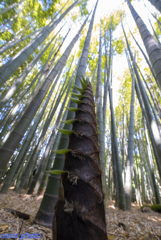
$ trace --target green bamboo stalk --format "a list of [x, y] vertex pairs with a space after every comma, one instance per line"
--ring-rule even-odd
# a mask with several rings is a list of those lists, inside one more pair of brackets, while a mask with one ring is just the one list
[[56, 84], [56, 80], [52, 87], [47, 97], [42, 105], [42, 106], [37, 116], [34, 121], [34, 123], [30, 130], [29, 130], [25, 140], [20, 151], [18, 156], [13, 164], [12, 169], [13, 170], [9, 172], [3, 185], [1, 189], [1, 192], [6, 193], [11, 184], [16, 173], [16, 172], [20, 166], [24, 164], [25, 158], [25, 156], [28, 151], [30, 147], [30, 143], [31, 143], [33, 138], [36, 131], [36, 129], [38, 125], [43, 117], [44, 111], [45, 113], [46, 108], [51, 96], [52, 96]]
[[30, 63], [27, 67], [22, 73], [16, 80], [13, 84], [5, 94], [0, 100], [0, 112], [2, 109], [12, 96], [14, 96], [14, 95], [22, 83], [25, 79], [28, 74], [33, 68], [34, 66], [37, 62], [42, 57], [44, 53], [48, 48], [55, 38], [55, 35], [51, 40], [37, 55]]
[[[17, 168], [18, 171], [16, 173], [14, 178], [16, 181], [16, 185], [14, 189], [14, 191], [16, 191], [17, 193], [20, 184], [21, 182], [22, 176], [25, 171], [26, 168], [31, 156], [34, 152], [35, 149], [37, 145], [37, 140], [34, 136], [34, 139], [30, 141], [29, 146], [22, 157], [24, 158], [22, 159], [23, 163], [21, 161], [20, 163], [20, 167]], [[26, 155], [27, 150], [28, 152]], [[23, 164], [24, 162], [25, 164], [25, 165]], [[30, 147], [31, 145], [31, 149]]]
[[56, 76], [59, 70], [63, 69], [63, 68], [75, 43], [78, 39], [81, 32], [87, 21], [88, 17], [87, 17], [80, 29], [69, 45], [60, 59], [56, 64], [54, 68], [45, 80], [42, 86], [27, 109], [12, 133], [11, 133], [9, 137], [3, 146], [0, 150], [1, 159], [0, 164], [0, 171], [3, 171], [14, 151], [21, 140], [23, 136], [31, 122], [39, 107], [42, 101], [46, 95], [53, 80]]
[[49, 35], [63, 18], [64, 18], [71, 9], [79, 3], [79, 0], [77, 0], [59, 17], [60, 18], [56, 20], [50, 25], [46, 26], [36, 38], [27, 46], [25, 48], [19, 55], [19, 56], [11, 61], [11, 63], [7, 64], [3, 71], [1, 72], [0, 81], [0, 87], [3, 86], [3, 85], [12, 75], [28, 58], [37, 48]]
[[[34, 222], [40, 225], [50, 228], [52, 227], [52, 222], [54, 214], [54, 210], [53, 206], [56, 204], [58, 197], [59, 188], [59, 184], [60, 176], [54, 176], [50, 175], [48, 179], [48, 183], [39, 209], [34, 220]], [[63, 169], [64, 163], [64, 156], [63, 154], [59, 154], [57, 153], [55, 157], [55, 160], [52, 169]], [[61, 134], [61, 137], [58, 149], [63, 149], [67, 148], [69, 143], [69, 139], [67, 135], [63, 134]], [[67, 118], [67, 120], [73, 119], [72, 118], [73, 115], [72, 112], [68, 111]], [[65, 124], [64, 127], [66, 129], [71, 130], [71, 124]], [[49, 158], [54, 158], [53, 153], [52, 151], [51, 154]], [[71, 116], [70, 114], [71, 112]]]
[[0, 11], [0, 14], [2, 14], [12, 9], [13, 8], [14, 8], [25, 1], [26, 0], [23, 0], [19, 2], [16, 2], [10, 5], [4, 9]]
[[143, 119], [144, 133], [145, 135], [147, 148], [148, 158], [146, 158], [148, 162], [148, 164], [150, 168], [150, 173], [152, 181], [154, 191], [156, 203], [159, 204], [160, 204], [160, 200], [161, 202], [160, 198], [159, 191], [156, 181], [156, 178], [154, 172], [154, 166], [152, 158], [152, 154], [151, 152], [149, 139], [147, 131], [147, 128], [145, 122], [145, 116]]
[[41, 173], [45, 167], [45, 163], [50, 151], [51, 147], [52, 147], [56, 132], [56, 129], [58, 126], [59, 125], [63, 110], [65, 106], [67, 99], [69, 95], [74, 78], [73, 75], [70, 81], [70, 84], [67, 89], [66, 94], [58, 114], [57, 119], [55, 123], [50, 137], [46, 147], [45, 151], [43, 155], [39, 166], [33, 179], [33, 180], [30, 185], [29, 189], [27, 193], [30, 194], [32, 194], [34, 191], [34, 187], [35, 189], [36, 184]]
[[[98, 64], [97, 81], [96, 97], [97, 109], [98, 125], [98, 129], [100, 133], [99, 135], [100, 153], [101, 161], [101, 165], [102, 171], [106, 172], [105, 171], [105, 159], [104, 142], [104, 133], [105, 129], [103, 129], [103, 119], [102, 102], [102, 42], [101, 44], [102, 39], [101, 28], [101, 24], [100, 26], [100, 32], [99, 49], [99, 57]], [[104, 188], [105, 186], [105, 176], [103, 173], [103, 180], [102, 178]]]
[[126, 165], [126, 172], [125, 185], [124, 190], [125, 188], [126, 207], [127, 210], [131, 209], [131, 205], [132, 189], [132, 182], [133, 164], [133, 144], [134, 126], [134, 96], [135, 82], [134, 71], [131, 71], [132, 83], [131, 97], [130, 114], [129, 130], [128, 143], [128, 153]]
[[138, 65], [137, 64], [137, 68], [138, 68], [142, 78], [147, 88], [152, 100], [154, 104], [154, 106], [156, 110], [159, 114], [161, 114], [160, 109], [159, 109], [157, 104], [151, 91], [150, 90], [150, 89], [141, 71]]
[[[46, 186], [48, 177], [48, 174], [43, 172], [44, 171], [41, 171], [40, 176], [38, 178], [37, 183], [35, 188], [37, 192], [39, 188], [39, 190], [38, 194], [41, 194], [44, 190]], [[43, 168], [46, 168], [46, 171], [49, 171], [51, 167], [52, 162], [55, 155], [55, 154], [56, 153], [52, 152], [54, 149], [55, 151], [58, 146], [60, 139], [61, 135], [60, 137], [59, 130], [54, 141], [52, 150], [50, 155], [47, 160], [47, 162], [46, 167]], [[69, 73], [74, 59], [74, 56], [73, 59], [65, 80], [65, 83], [68, 78]], [[74, 78], [76, 73], [76, 69], [75, 69], [71, 77], [71, 80], [72, 82]], [[67, 113], [66, 110], [63, 116], [64, 122], [67, 116]], [[61, 123], [59, 128], [62, 129], [64, 125], [64, 123]], [[40, 185], [41, 182], [41, 187]], [[55, 142], [56, 140], [56, 144]], [[69, 106], [69, 103], [68, 104]]]
[[136, 40], [134, 36], [130, 30], [131, 35], [133, 38], [135, 42], [139, 48], [143, 55], [148, 65], [155, 80], [156, 81], [157, 81], [156, 78], [154, 71], [149, 60], [143, 50], [140, 46], [138, 42]]
[[154, 70], [158, 86], [161, 90], [161, 72], [160, 68], [161, 64], [161, 50], [158, 44], [155, 40], [153, 36], [150, 33], [146, 26], [129, 1], [130, 0], [126, 0], [129, 7], [132, 15], [139, 29], [140, 33], [141, 36], [150, 59], [152, 66]]
[[151, 128], [150, 124], [149, 123], [148, 117], [146, 113], [145, 107], [144, 106], [143, 101], [141, 97], [141, 94], [137, 83], [136, 81], [135, 88], [139, 102], [144, 116], [145, 116], [146, 122], [148, 129], [149, 134], [151, 141], [155, 157], [157, 164], [158, 167], [159, 165], [159, 159], [156, 147], [155, 142]]
[[[38, 140], [38, 143], [35, 149], [34, 153], [31, 157], [26, 168], [21, 180], [21, 182], [18, 189], [17, 188], [17, 192], [20, 192], [24, 187], [33, 168], [35, 162], [37, 161], [38, 157], [39, 154], [41, 150], [41, 146], [43, 146], [43, 143], [46, 132], [53, 118], [57, 108], [58, 108], [59, 103], [62, 97], [64, 92], [65, 92], [66, 88], [65, 87], [63, 94], [61, 91], [63, 90], [61, 89], [57, 99], [54, 107], [51, 111], [51, 112], [49, 111], [47, 118], [47, 119], [44, 125], [40, 136]], [[55, 97], [53, 101], [54, 103], [55, 101]], [[63, 89], [63, 86], [62, 87]]]
[[[54, 142], [52, 149], [52, 150], [49, 157], [48, 158], [47, 163], [44, 174], [43, 173], [42, 179], [42, 181], [40, 177], [40, 180], [41, 181], [38, 191], [38, 195], [44, 194], [42, 193], [44, 192], [47, 185], [47, 182], [49, 174], [48, 171], [54, 168], [51, 166], [54, 164], [56, 153], [55, 151], [57, 150], [59, 145], [62, 133], [59, 131], [57, 131], [57, 134], [55, 139]], [[68, 113], [68, 112], [67, 108], [63, 115], [62, 120], [62, 122], [60, 124], [59, 128], [62, 129], [63, 129], [65, 123], [63, 121], [65, 121]], [[70, 102], [70, 101], [69, 99], [68, 106], [69, 108]], [[38, 186], [35, 187], [38, 188]]]
[[30, 37], [38, 32], [39, 32], [44, 28], [39, 28], [41, 29], [38, 29], [29, 34], [25, 36], [20, 38], [20, 39], [13, 41], [7, 44], [7, 46], [6, 46], [1, 49], [0, 50], [0, 55], [1, 55], [6, 51], [15, 46], [24, 41]]
[[105, 63], [105, 68], [107, 72], [107, 78], [104, 82], [104, 91], [103, 106], [103, 129], [105, 130], [106, 115], [107, 103], [108, 88], [108, 84], [110, 77], [111, 64], [112, 56], [112, 35], [111, 22], [111, 18], [110, 21], [110, 42], [109, 57], [109, 66], [107, 63], [107, 53], [106, 38], [105, 41], [105, 60], [106, 58]]
[[[161, 23], [158, 19], [154, 14], [150, 12], [151, 14], [156, 20], [158, 24], [158, 26], [161, 32]], [[149, 9], [148, 8], [148, 10], [149, 10]]]
[[[117, 171], [116, 162], [116, 157], [114, 143], [115, 145], [114, 140], [114, 132], [113, 121], [111, 121], [111, 140], [112, 160], [113, 177], [114, 186], [114, 190], [113, 192], [112, 190], [112, 195], [114, 191], [115, 207], [116, 206], [119, 207], [119, 196], [118, 181]], [[113, 198], [112, 199], [113, 201]]]
[[[39, 224], [45, 226], [52, 228], [52, 223], [54, 212], [53, 206], [55, 205], [58, 198], [59, 187], [59, 183], [60, 177], [58, 177], [50, 176], [49, 179], [47, 187], [40, 207], [37, 213], [34, 221]], [[79, 61], [76, 78], [75, 83], [78, 88], [82, 87], [81, 86], [80, 78], [85, 75], [86, 68], [89, 49], [91, 36], [94, 20], [95, 13], [98, 1], [97, 1], [92, 17], [87, 34], [82, 52], [81, 57]], [[63, 169], [64, 163], [64, 156], [63, 154], [59, 154], [57, 153], [56, 155], [54, 164], [53, 169]], [[60, 149], [65, 149], [68, 147], [69, 139], [67, 135], [63, 134], [62, 133], [59, 148]], [[67, 120], [70, 120], [74, 118], [75, 113], [70, 111], [68, 111], [67, 118]], [[64, 127], [66, 129], [71, 130], [72, 127], [71, 124], [65, 124]], [[71, 101], [70, 108], [74, 108], [77, 106], [76, 103]], [[76, 95], [79, 91], [75, 87], [73, 91]], [[75, 97], [75, 95], [72, 95], [72, 97]]]
[[109, 83], [109, 93], [110, 105], [111, 117], [113, 136], [113, 140], [112, 138], [113, 144], [115, 157], [117, 177], [118, 193], [118, 206], [121, 210], [125, 211], [126, 209], [125, 199], [125, 195], [123, 185], [121, 169], [119, 155], [118, 150], [118, 146], [116, 132], [115, 122], [114, 115], [113, 106], [112, 93], [111, 88]]
[[152, 28], [154, 35], [160, 47], [161, 47], [161, 44], [159, 39], [153, 26], [150, 20], [149, 18], [149, 21]]
[[157, 156], [156, 158], [157, 164], [160, 176], [161, 179], [161, 176], [161, 142], [161, 138], [159, 130], [157, 125], [153, 117], [148, 101], [147, 95], [146, 93], [143, 85], [137, 70], [137, 67], [131, 51], [126, 35], [124, 30], [124, 32], [125, 36], [127, 45], [131, 60], [133, 63], [134, 70], [138, 81], [139, 86], [143, 100], [145, 107], [148, 119], [149, 125], [150, 123], [151, 132], [152, 132], [155, 145], [155, 146], [157, 153], [158, 158]]
[[[30, 85], [26, 90], [24, 93], [23, 91], [15, 96], [16, 99], [14, 103], [13, 102], [13, 107], [9, 110], [7, 112], [5, 108], [5, 111], [6, 115], [0, 122], [0, 128], [4, 127], [3, 128], [0, 135], [0, 138], [2, 138], [8, 127], [8, 126], [11, 122], [11, 119], [13, 122], [13, 116], [15, 117], [16, 115], [16, 121], [17, 123], [26, 110], [28, 106], [31, 102], [37, 93], [42, 84], [43, 81], [47, 72], [45, 74], [44, 70], [46, 67], [52, 55], [54, 46], [52, 48], [47, 61], [43, 66], [36, 76], [35, 76]], [[17, 111], [22, 102], [26, 93], [27, 95], [30, 89], [30, 93], [27, 97], [28, 100], [27, 103], [22, 110]], [[35, 83], [36, 81], [36, 85], [34, 89], [33, 91], [32, 88]], [[4, 143], [4, 139], [3, 137], [2, 146]], [[13, 129], [15, 125], [15, 123], [12, 128]], [[12, 130], [10, 129], [9, 129], [10, 131]], [[8, 132], [7, 133], [8, 135]]]
[[[51, 40], [37, 55], [30, 63], [27, 67], [22, 73], [16, 80], [13, 84], [9, 89], [3, 98], [1, 98], [0, 103], [0, 111], [8, 101], [15, 93], [24, 80], [28, 74], [32, 69], [37, 62], [42, 56], [44, 53], [48, 48], [54, 40], [56, 37], [58, 33], [51, 39]], [[69, 30], [66, 35], [63, 39], [61, 45], [60, 44], [58, 51], [55, 53], [55, 57], [56, 56], [61, 47], [67, 36], [69, 32]]]
[[159, 0], [148, 0], [152, 5], [156, 7], [157, 10], [161, 12], [161, 1]]

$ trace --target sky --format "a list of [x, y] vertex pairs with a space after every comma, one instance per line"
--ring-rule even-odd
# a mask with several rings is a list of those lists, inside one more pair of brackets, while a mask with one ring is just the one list
[[[113, 13], [114, 11], [119, 9], [121, 10], [125, 10], [126, 14], [126, 21], [124, 21], [125, 29], [127, 34], [129, 32], [128, 28], [129, 26], [132, 31], [136, 28], [136, 25], [127, 4], [124, 0], [116, 0], [110, 1], [112, 0], [106, 0], [106, 4], [104, 0], [99, 0], [99, 1], [95, 18], [95, 23], [99, 22], [102, 17], [107, 14], [109, 15]], [[123, 75], [124, 71], [128, 68], [128, 66], [125, 54], [121, 54], [123, 55], [117, 55], [117, 56], [113, 58], [113, 82], [114, 102], [114, 107], [117, 106], [118, 102], [119, 95], [118, 90], [120, 89], [120, 85], [119, 78]], [[132, 1], [132, 4], [135, 9], [141, 17], [144, 22], [147, 26], [150, 31], [152, 32], [152, 31], [148, 20], [149, 16], [153, 24], [154, 20], [146, 9], [144, 5], [144, 1], [146, 5], [152, 12], [156, 12], [156, 8], [152, 6], [149, 1], [145, 0], [147, 1], [141, 0], [142, 1], [134, 0], [136, 1]], [[118, 26], [114, 34], [114, 37], [118, 37], [122, 36], [122, 30], [121, 26]], [[146, 53], [142, 40], [140, 36], [136, 34], [135, 36], [137, 40]], [[93, 4], [93, 0], [90, 0], [88, 4], [89, 9], [91, 9]], [[143, 63], [144, 67], [147, 65]], [[126, 23], [127, 21], [128, 25]]]
[[[94, 25], [99, 23], [101, 18], [102, 18], [106, 15], [109, 15], [118, 10], [125, 10], [126, 16], [126, 20], [124, 21], [124, 25], [126, 33], [129, 33], [128, 26], [132, 32], [133, 32], [136, 27], [136, 25], [127, 4], [124, 0], [112, 0], [114, 1], [108, 0], [99, 0], [96, 12], [95, 17]], [[119, 79], [123, 74], [126, 69], [128, 69], [128, 66], [125, 54], [121, 54], [123, 55], [118, 55], [113, 58], [113, 85], [114, 99], [115, 99], [114, 103], [114, 107], [117, 106], [118, 102], [117, 100], [119, 95], [118, 91], [120, 88], [120, 83]], [[146, 5], [152, 12], [156, 12], [156, 8], [152, 6], [149, 1], [145, 0], [140, 0], [142, 1], [134, 0], [136, 1], [132, 1], [132, 4], [135, 9], [141, 17], [144, 22], [147, 26], [151, 33], [152, 31], [148, 20], [149, 16], [153, 24], [154, 23], [154, 19], [153, 18], [149, 13], [144, 6], [144, 1]], [[66, 41], [66, 44], [63, 45], [63, 51], [64, 51], [66, 47], [70, 42], [73, 37], [77, 32], [82, 22], [75, 21], [75, 23], [74, 24], [68, 23], [68, 28], [69, 26], [71, 27], [71, 31]], [[113, 36], [115, 37], [113, 38], [118, 38], [122, 36], [122, 29], [120, 25], [119, 25], [115, 31]], [[93, 9], [96, 2], [97, 1], [89, 0], [88, 3], [87, 7], [89, 12]], [[138, 42], [145, 52], [146, 54], [146, 51], [142, 42], [142, 40], [139, 34], [135, 34], [135, 37]], [[73, 50], [73, 52], [77, 49], [79, 48], [79, 40]], [[75, 11], [79, 11], [77, 7], [75, 7], [71, 12], [72, 15]], [[143, 63], [143, 67], [147, 67], [145, 63]], [[67, 27], [63, 31], [67, 31]], [[98, 39], [99, 37], [99, 31], [98, 33]], [[138, 50], [137, 46], [135, 50]], [[88, 28], [88, 25], [85, 27]], [[139, 56], [142, 57], [142, 55]]]

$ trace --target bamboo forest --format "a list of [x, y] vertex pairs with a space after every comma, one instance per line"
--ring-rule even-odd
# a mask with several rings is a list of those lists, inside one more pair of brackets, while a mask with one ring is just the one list
[[78, 240], [119, 240], [123, 239], [138, 240], [161, 240], [161, 14], [161, 0], [59, 0], [0, 0], [0, 213], [0, 238], [7, 239]]

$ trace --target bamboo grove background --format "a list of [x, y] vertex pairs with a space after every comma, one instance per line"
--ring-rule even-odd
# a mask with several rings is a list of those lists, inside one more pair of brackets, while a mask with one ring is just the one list
[[[161, 81], [161, 45], [160, 41], [161, 27], [161, 1], [149, 0], [144, 1], [145, 5], [143, 11], [147, 11], [148, 28], [133, 6], [136, 1], [122, 1], [123, 7], [112, 13], [104, 16], [99, 22], [95, 23], [99, 1], [95, 2], [89, 15], [87, 8], [88, 0], [74, 1], [70, 0], [66, 1], [44, 1], [31, 0], [15, 1], [7, 0], [0, 3], [0, 96], [0, 169], [1, 193], [6, 193], [11, 186], [18, 194], [24, 189], [30, 194], [45, 194], [34, 221], [50, 228], [54, 213], [53, 206], [58, 200], [60, 174], [49, 175], [51, 169], [62, 170], [64, 165], [64, 153], [58, 149], [67, 149], [71, 127], [79, 97], [78, 92], [81, 86], [80, 77], [88, 77], [92, 83], [94, 95], [95, 107], [97, 115], [103, 187], [106, 199], [114, 199], [118, 207], [123, 210], [131, 209], [131, 202], [135, 201], [141, 205], [146, 202], [161, 204], [161, 127], [160, 123], [161, 113], [161, 101], [160, 97]], [[120, 57], [126, 64], [121, 76], [116, 80], [117, 62]], [[131, 16], [135, 29], [131, 29], [131, 23], [127, 23], [127, 14]], [[150, 11], [146, 4], [151, 4], [155, 7]], [[115, 93], [115, 84], [119, 85], [118, 94]]]

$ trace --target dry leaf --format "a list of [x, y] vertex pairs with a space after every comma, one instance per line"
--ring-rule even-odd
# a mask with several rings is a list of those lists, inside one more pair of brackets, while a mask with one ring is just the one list
[[111, 239], [115, 239], [117, 238], [113, 236], [109, 236], [108, 234], [108, 239], [111, 240]]
[[0, 233], [4, 233], [7, 229], [8, 231], [9, 226], [6, 224], [0, 223]]
[[[161, 240], [161, 214], [153, 212], [147, 213], [142, 213], [138, 205], [136, 204], [132, 204], [132, 210], [123, 212], [116, 208], [114, 201], [108, 201], [106, 209], [107, 233], [109, 240], [127, 240]], [[7, 194], [1, 194], [0, 203], [1, 208], [0, 211], [0, 232], [1, 234], [5, 232], [9, 234], [13, 233], [18, 234], [21, 226], [22, 225], [21, 234], [26, 233], [32, 234], [33, 233], [37, 233], [41, 234], [41, 240], [52, 240], [52, 234], [51, 230], [45, 227], [39, 225], [33, 224], [33, 220], [38, 210], [42, 200], [42, 196], [28, 195], [23, 192], [23, 194], [18, 194], [10, 189]], [[31, 220], [23, 220], [23, 226], [21, 219], [17, 218], [9, 212], [6, 212], [4, 208], [12, 208], [19, 211], [28, 213], [31, 217]], [[128, 232], [122, 229], [124, 228], [118, 226], [118, 222], [124, 223], [125, 226], [128, 226], [129, 230]]]

